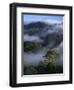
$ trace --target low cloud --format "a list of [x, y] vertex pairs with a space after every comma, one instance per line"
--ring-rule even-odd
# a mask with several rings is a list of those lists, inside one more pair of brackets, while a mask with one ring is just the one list
[[33, 41], [38, 42], [42, 42], [42, 41], [39, 37], [34, 35], [30, 36], [27, 34], [28, 35], [24, 35], [24, 41], [31, 41], [29, 42]]

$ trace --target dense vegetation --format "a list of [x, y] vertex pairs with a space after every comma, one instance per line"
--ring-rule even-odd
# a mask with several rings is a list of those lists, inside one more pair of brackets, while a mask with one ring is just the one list
[[55, 74], [53, 73], [57, 74], [55, 73], [59, 74], [57, 73], [63, 73], [63, 69], [62, 66], [58, 65], [57, 64], [55, 68], [54, 64], [50, 63], [49, 62], [46, 66], [43, 62], [40, 62], [38, 66], [34, 66], [30, 65], [29, 67], [25, 66], [24, 67], [24, 75], [28, 75], [37, 74]]
[[38, 50], [42, 48], [41, 44], [37, 42], [30, 42], [26, 41], [28, 42], [24, 42], [24, 52], [29, 52], [34, 53], [38, 51]]

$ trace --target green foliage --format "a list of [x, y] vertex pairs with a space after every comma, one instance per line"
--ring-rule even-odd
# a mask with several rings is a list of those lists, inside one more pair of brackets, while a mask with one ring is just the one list
[[24, 74], [29, 75], [33, 74], [37, 74], [37, 71], [34, 66], [31, 65], [31, 66], [26, 67], [26, 71], [24, 68]]
[[28, 75], [37, 74], [51, 74], [58, 73], [56, 74], [61, 73], [63, 73], [63, 67], [59, 65], [56, 65], [56, 66], [52, 63], [45, 64], [44, 62], [40, 61], [38, 65], [36, 66], [32, 66], [32, 65], [25, 68], [24, 66], [25, 70], [24, 68], [24, 75]]
[[38, 72], [38, 74], [42, 74], [47, 73], [47, 66], [44, 62], [40, 61], [38, 65], [37, 67], [36, 65], [36, 68]]
[[24, 42], [24, 51], [27, 52], [35, 52], [41, 48], [41, 44], [37, 42], [30, 42], [26, 41], [28, 42]]
[[63, 73], [63, 67], [59, 65], [54, 65], [53, 63], [49, 63], [47, 64], [48, 72], [49, 73]]
[[45, 56], [48, 61], [49, 62], [54, 63], [58, 60], [59, 56], [59, 54], [54, 50], [49, 50], [46, 54]]
[[52, 73], [56, 72], [55, 69], [55, 65], [51, 64], [53, 63], [48, 63], [47, 65], [48, 71], [49, 73], [53, 72]]

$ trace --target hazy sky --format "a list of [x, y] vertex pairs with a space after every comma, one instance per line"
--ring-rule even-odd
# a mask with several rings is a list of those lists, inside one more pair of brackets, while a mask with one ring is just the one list
[[42, 21], [50, 23], [59, 23], [63, 22], [63, 16], [57, 15], [34, 15], [30, 14], [32, 15], [28, 14], [23, 14], [23, 20], [24, 24], [27, 24], [31, 22]]

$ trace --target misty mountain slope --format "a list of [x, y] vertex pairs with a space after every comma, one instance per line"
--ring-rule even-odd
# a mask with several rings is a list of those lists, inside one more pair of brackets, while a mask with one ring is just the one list
[[23, 47], [24, 51], [23, 56], [24, 74], [28, 75], [35, 74], [44, 74], [59, 73], [63, 73], [63, 26], [62, 22], [61, 24], [58, 23], [54, 24], [43, 22], [30, 22], [32, 23], [25, 24], [23, 30], [24, 30], [23, 39], [23, 43], [24, 49]]
[[63, 29], [62, 31], [63, 28], [61, 24], [60, 27], [58, 23], [58, 25], [56, 24], [50, 24], [42, 22], [34, 22], [24, 25], [24, 41], [35, 42], [39, 42], [42, 46], [46, 46], [50, 48], [54, 48], [58, 46], [63, 40]]
[[59, 46], [53, 49], [54, 50], [58, 53], [59, 53], [59, 61], [58, 59], [57, 64], [62, 66], [63, 64], [63, 42], [61, 42]]

